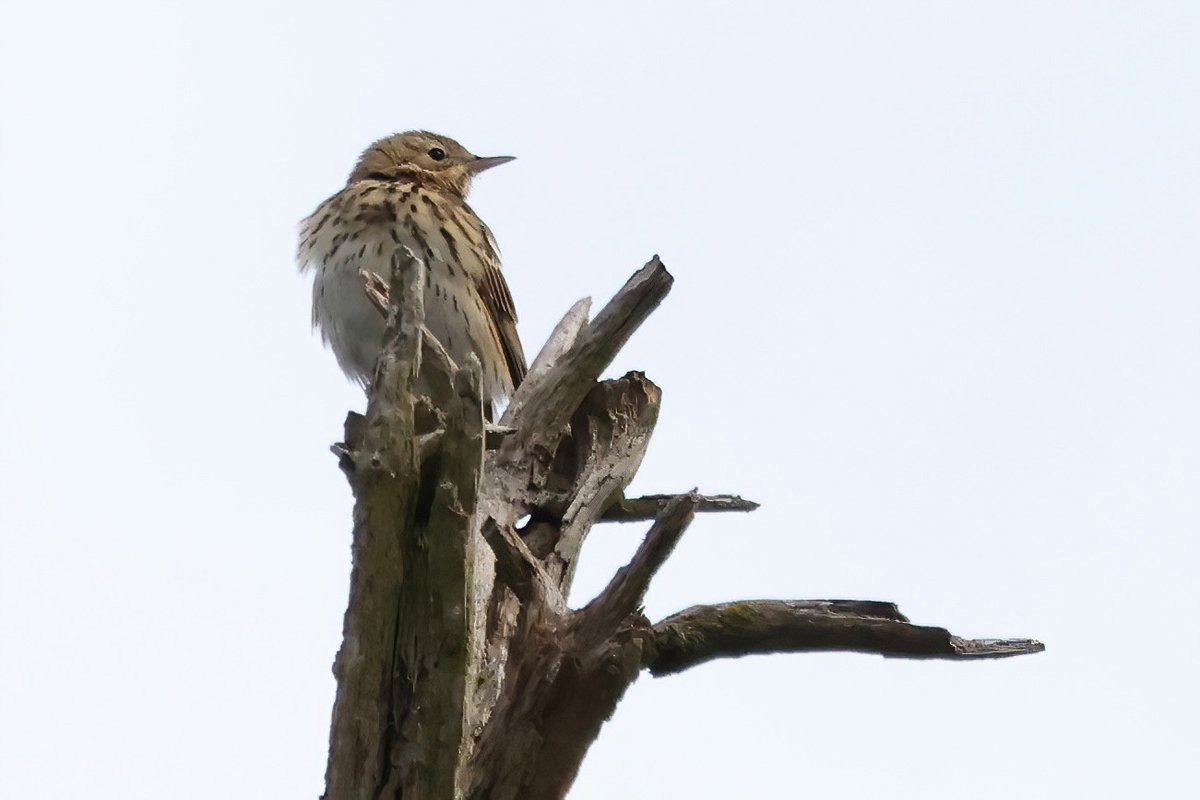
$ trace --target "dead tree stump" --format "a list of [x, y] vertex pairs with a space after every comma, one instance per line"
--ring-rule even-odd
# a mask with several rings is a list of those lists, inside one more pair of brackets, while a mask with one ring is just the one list
[[[912, 625], [892, 604], [861, 601], [745, 601], [689, 608], [653, 624], [640, 610], [649, 583], [697, 512], [750, 511], [757, 505], [732, 495], [704, 496], [694, 492], [626, 499], [622, 493], [639, 467], [657, 419], [661, 390], [640, 372], [597, 382], [617, 351], [667, 294], [673, 280], [656, 256], [637, 272], [594, 319], [588, 320], [589, 301], [578, 302], [559, 323], [497, 426], [483, 419], [479, 362], [455, 365], [425, 328], [421, 293], [424, 265], [405, 250], [396, 252], [393, 285], [364, 274], [364, 288], [388, 318], [385, 350], [377, 366], [365, 416], [348, 417], [344, 444], [333, 446], [354, 493], [353, 567], [343, 641], [334, 665], [337, 682], [324, 800], [547, 800], [564, 797], [588, 748], [642, 669], [663, 676], [715, 659], [753, 653], [846, 650], [919, 658], [980, 658], [1036, 653], [1044, 648], [1035, 640], [963, 640], [939, 628]], [[641, 548], [600, 594], [580, 609], [569, 609], [565, 601], [584, 539], [598, 521], [653, 521]], [[434, 397], [415, 394], [418, 373]]]

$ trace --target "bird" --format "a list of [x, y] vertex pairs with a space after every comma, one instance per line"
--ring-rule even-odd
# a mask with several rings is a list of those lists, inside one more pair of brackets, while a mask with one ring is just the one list
[[516, 328], [517, 318], [514, 301], [500, 266], [499, 250], [491, 231], [465, 201], [473, 179], [484, 170], [515, 160], [510, 156], [478, 157], [452, 138], [420, 129], [381, 138], [362, 151], [343, 188], [319, 204], [314, 212], [301, 222], [297, 258], [300, 273], [313, 272], [312, 322], [348, 377], [368, 390], [382, 343], [386, 320], [365, 293], [361, 271], [371, 272], [390, 283], [394, 253], [402, 246], [425, 264], [424, 302], [427, 328], [460, 366], [473, 354], [481, 361], [484, 413], [493, 421], [527, 373], [527, 363]]

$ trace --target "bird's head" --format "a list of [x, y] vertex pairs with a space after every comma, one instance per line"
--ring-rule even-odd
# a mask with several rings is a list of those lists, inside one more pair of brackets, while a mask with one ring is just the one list
[[348, 180], [347, 186], [363, 180], [414, 180], [463, 197], [467, 195], [472, 177], [485, 170], [513, 160], [511, 156], [477, 157], [452, 138], [424, 131], [410, 131], [379, 139], [363, 152]]

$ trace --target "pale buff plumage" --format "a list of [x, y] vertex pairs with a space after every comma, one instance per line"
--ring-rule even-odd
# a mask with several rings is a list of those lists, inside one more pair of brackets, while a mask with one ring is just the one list
[[426, 326], [460, 364], [473, 352], [482, 363], [484, 396], [495, 407], [505, 402], [525, 374], [526, 362], [517, 334], [515, 306], [500, 268], [498, 252], [490, 231], [464, 201], [473, 175], [510, 158], [477, 158], [451, 138], [422, 131], [412, 131], [378, 140], [361, 155], [344, 188], [325, 201], [301, 225], [298, 260], [301, 271], [314, 270], [313, 320], [346, 374], [367, 387], [382, 345], [383, 318], [367, 299], [359, 271], [366, 269], [390, 280], [392, 252], [402, 245], [426, 264]]

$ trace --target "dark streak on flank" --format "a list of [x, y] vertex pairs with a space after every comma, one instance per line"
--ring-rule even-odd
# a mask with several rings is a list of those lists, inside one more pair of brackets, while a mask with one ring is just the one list
[[439, 205], [428, 194], [422, 194], [421, 199], [425, 205], [429, 207], [435, 218], [442, 222], [446, 222], [446, 217]]
[[471, 244], [472, 247], [476, 247], [475, 242], [475, 238], [465, 225], [458, 215], [454, 215], [450, 218], [450, 222], [456, 226], [462, 233], [466, 241]]
[[451, 276], [455, 276], [455, 271], [452, 263], [461, 263], [456, 242], [453, 236], [447, 230], [443, 225], [439, 230], [443, 238], [446, 242], [450, 252], [451, 258], [447, 263], [448, 270]]
[[435, 260], [435, 256], [415, 222], [410, 218], [406, 218], [405, 222], [409, 233], [417, 243], [425, 257], [426, 263], [428, 264]]

